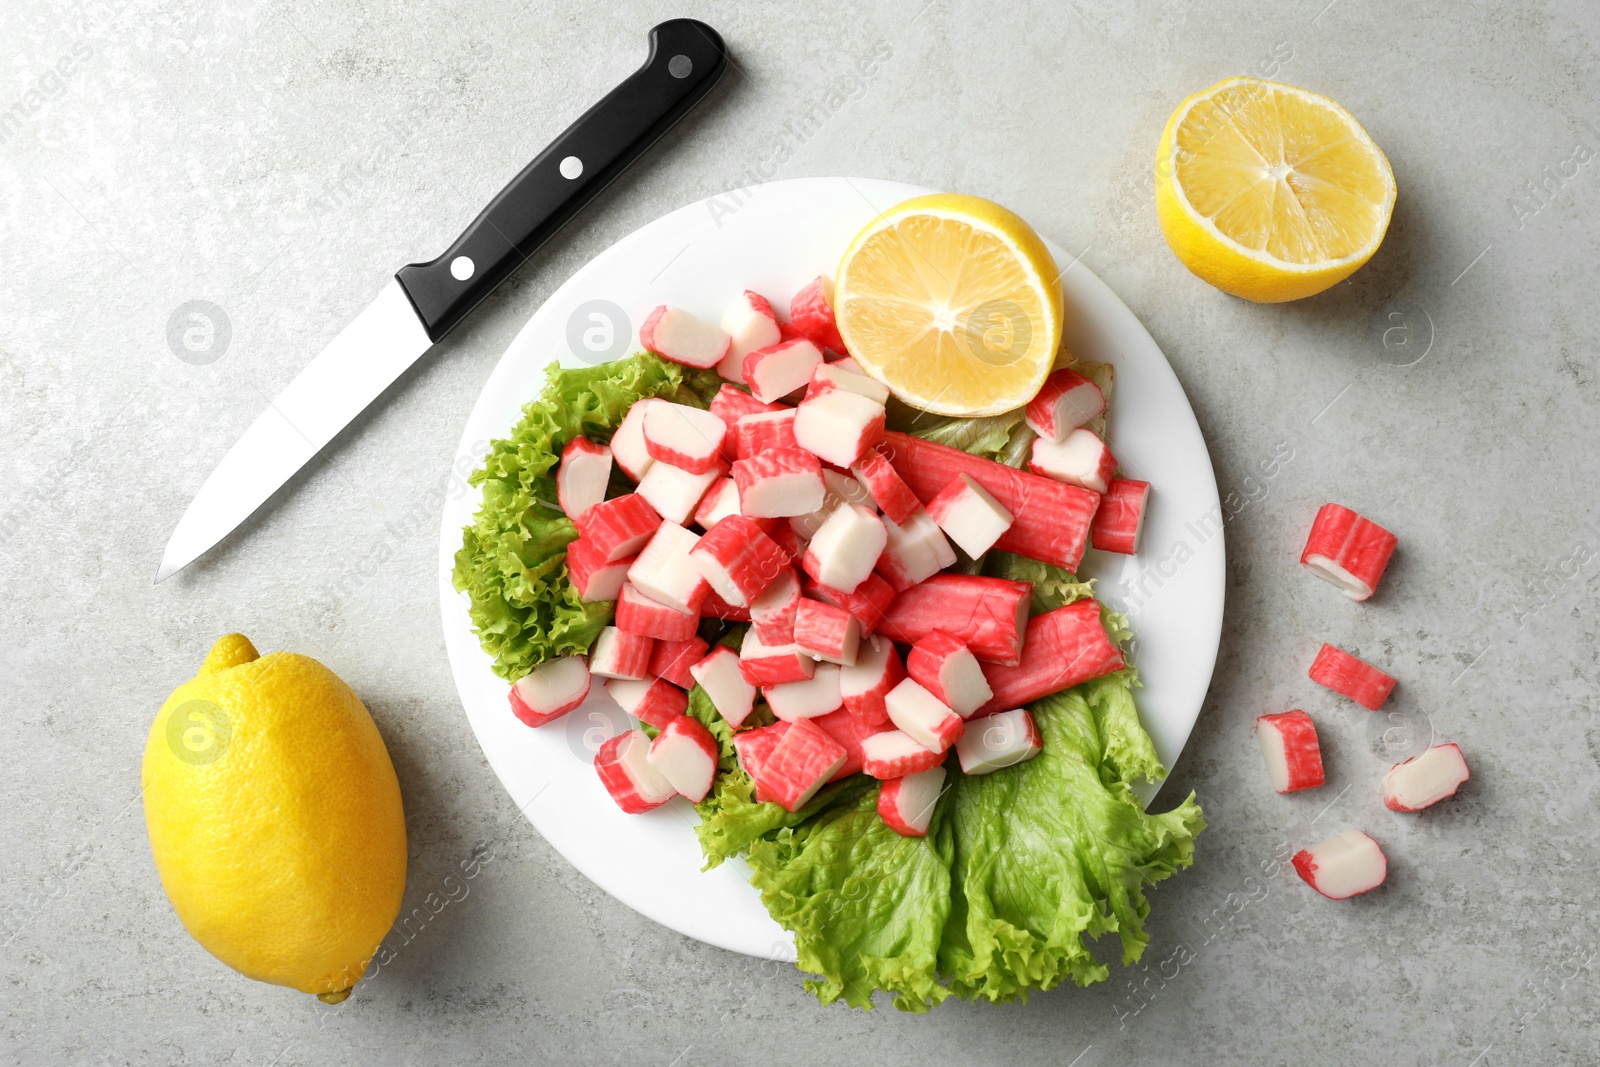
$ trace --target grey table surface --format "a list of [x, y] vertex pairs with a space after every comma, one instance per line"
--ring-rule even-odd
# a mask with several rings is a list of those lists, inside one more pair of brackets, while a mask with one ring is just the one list
[[[19, 0], [0, 6], [0, 442], [4, 779], [0, 787], [0, 1058], [18, 1063], [930, 1063], [1571, 1064], [1600, 1062], [1596, 1016], [1597, 564], [1600, 398], [1595, 319], [1600, 11], [1591, 5], [1468, 0], [1069, 4], [907, 0], [774, 6], [454, 0], [429, 4], [197, 3], [192, 0]], [[1145, 965], [1009, 1007], [950, 1003], [922, 1017], [816, 1006], [793, 971], [689, 941], [629, 911], [580, 875], [529, 827], [489, 769], [458, 706], [442, 644], [435, 587], [436, 509], [469, 405], [517, 329], [560, 282], [598, 251], [670, 208], [769, 178], [839, 174], [883, 177], [992, 196], [1021, 212], [1113, 286], [1160, 342], [1193, 400], [1229, 508], [1227, 609], [1220, 657], [1198, 727], [1158, 806], [1195, 789], [1210, 821], [1195, 868], [1156, 889]], [[395, 959], [340, 1009], [232, 974], [185, 935], [160, 890], [142, 825], [137, 764], [153, 712], [220, 633], [317, 655], [360, 691], [386, 737], [404, 789], [411, 852], [406, 911], [425, 916], [389, 938]], [[700, 16], [724, 32], [737, 64], [715, 96], [352, 428], [283, 499], [198, 565], [152, 588], [163, 540], [206, 474], [258, 411], [402, 263], [432, 257], [537, 149], [642, 59], [645, 29], [679, 13]], [[1267, 74], [1332, 95], [1359, 117], [1390, 157], [1401, 193], [1388, 239], [1372, 263], [1329, 293], [1289, 306], [1252, 306], [1201, 285], [1169, 255], [1154, 221], [1150, 163], [1163, 120], [1186, 93], [1239, 73]], [[1311, 513], [1330, 498], [1356, 507], [1398, 531], [1402, 545], [1377, 599], [1354, 606], [1296, 565]], [[1462, 796], [1418, 817], [1382, 809], [1380, 726], [1460, 741], [1475, 771]], [[1283, 864], [1290, 849], [1349, 825], [1370, 830], [1393, 860], [1385, 888], [1344, 904], [1317, 898]], [[1284, 799], [1265, 789], [1252, 717], [1298, 705], [1319, 719], [1331, 773], [1324, 789]], [[1385, 664], [1401, 679], [1391, 724], [1312, 686], [1304, 670], [1323, 639]]]

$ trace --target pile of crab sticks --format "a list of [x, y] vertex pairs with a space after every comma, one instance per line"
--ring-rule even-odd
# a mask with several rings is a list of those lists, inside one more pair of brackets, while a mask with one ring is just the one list
[[[1373, 595], [1398, 542], [1394, 534], [1346, 507], [1329, 502], [1318, 511], [1300, 561], [1304, 566], [1338, 587], [1352, 600], [1364, 601]], [[1351, 829], [1296, 853], [1291, 860], [1299, 876], [1325, 897], [1342, 899], [1372, 890], [1385, 881], [1388, 862], [1379, 844], [1360, 830]], [[1315, 725], [1307, 712], [1298, 709], [1257, 718], [1256, 731], [1272, 787], [1281, 794], [1323, 786], [1324, 770]], [[1397, 812], [1416, 812], [1450, 796], [1471, 776], [1457, 744], [1435, 745], [1391, 768], [1381, 782], [1385, 806]], [[1310, 679], [1374, 712], [1382, 708], [1397, 680], [1373, 665], [1330, 644], [1323, 644], [1309, 670]]]
[[[720, 750], [709, 729], [687, 711], [690, 691], [698, 684], [731, 729], [740, 768], [754, 781], [756, 798], [796, 812], [829, 782], [860, 772], [883, 782], [877, 807], [886, 824], [908, 837], [926, 833], [952, 746], [964, 774], [984, 774], [1031, 759], [1042, 739], [1026, 703], [1125, 667], [1092, 599], [1030, 617], [1031, 583], [961, 572], [952, 543], [973, 560], [995, 548], [1075, 571], [1087, 546], [1132, 555], [1137, 547], [1150, 485], [1117, 477], [1110, 448], [1084, 425], [1106, 409], [1101, 389], [1071, 368], [1054, 371], [1025, 411], [1036, 438], [1026, 471], [884, 428], [888, 390], [847, 356], [833, 317], [830, 282], [820, 277], [796, 294], [786, 323], [759, 294], [746, 291], [716, 326], [672, 305], [655, 308], [639, 331], [644, 348], [676, 363], [717, 371], [726, 382], [706, 410], [650, 397], [633, 404], [606, 444], [575, 438], [564, 449], [557, 474], [559, 504], [580, 533], [565, 557], [568, 579], [585, 602], [614, 601], [614, 618], [584, 655], [549, 660], [515, 683], [509, 699], [517, 716], [532, 727], [550, 722], [583, 703], [596, 676], [623, 709], [653, 731], [629, 730], [605, 742], [594, 761], [600, 778], [624, 812], [643, 813], [678, 795], [699, 803], [714, 787]], [[702, 617], [749, 623], [739, 648], [709, 645], [699, 634]], [[633, 492], [605, 499], [613, 464], [634, 484]], [[772, 713], [755, 715], [758, 697]]]

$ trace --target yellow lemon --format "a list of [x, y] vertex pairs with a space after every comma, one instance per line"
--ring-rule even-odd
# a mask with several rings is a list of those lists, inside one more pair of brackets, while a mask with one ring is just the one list
[[1042, 239], [1021, 217], [990, 201], [969, 195], [935, 194], [912, 198], [879, 215], [855, 237], [843, 257], [835, 281], [835, 314], [841, 338], [858, 364], [902, 400], [920, 409], [947, 415], [974, 416], [1009, 411], [1030, 401], [1048, 374], [1060, 344], [1063, 310], [1058, 268]]
[[404, 888], [407, 852], [400, 791], [386, 748], [369, 713], [345, 682], [316, 660], [287, 652], [260, 657], [246, 637], [234, 633], [217, 641], [194, 678], [176, 688], [158, 713], [148, 738], [142, 764], [143, 801], [153, 856], [164, 888], [188, 933], [221, 961], [252, 979], [286, 985], [334, 1003], [347, 997], [398, 914]]
[[1192, 272], [1222, 291], [1258, 302], [1282, 302], [1316, 294], [1349, 276], [1372, 256], [1384, 237], [1395, 201], [1396, 185], [1387, 159], [1360, 124], [1333, 100], [1290, 86], [1256, 79], [1232, 77], [1185, 99], [1168, 120], [1157, 151], [1156, 202], [1160, 226], [1177, 258]]

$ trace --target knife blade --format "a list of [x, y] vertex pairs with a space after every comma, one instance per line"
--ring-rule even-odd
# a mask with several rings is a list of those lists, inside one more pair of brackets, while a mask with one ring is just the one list
[[673, 19], [655, 26], [650, 33], [646, 63], [578, 118], [502, 190], [443, 254], [430, 261], [402, 267], [374, 300], [299, 373], [222, 458], [181, 517], [165, 548], [155, 581], [159, 583], [212, 548], [250, 516], [538, 249], [710, 92], [728, 66], [726, 47], [714, 29], [694, 19]]

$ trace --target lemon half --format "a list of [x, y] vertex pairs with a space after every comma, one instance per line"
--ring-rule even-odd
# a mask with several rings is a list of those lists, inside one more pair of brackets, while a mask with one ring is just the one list
[[1386, 157], [1356, 119], [1331, 99], [1288, 85], [1248, 78], [1229, 78], [1184, 100], [1169, 119], [1157, 150], [1156, 200], [1159, 223], [1176, 256], [1191, 272], [1225, 292], [1258, 302], [1281, 302], [1316, 294], [1349, 276], [1373, 255], [1385, 235], [1396, 197], [1395, 181]]
[[842, 258], [835, 284], [835, 314], [841, 336], [855, 362], [904, 401], [920, 409], [945, 415], [972, 416], [1009, 411], [1030, 401], [1051, 369], [1061, 338], [1063, 306], [1057, 266], [1042, 239], [1021, 217], [990, 201], [969, 195], [935, 194], [912, 198], [879, 215], [856, 236]]

